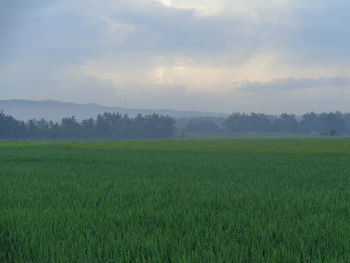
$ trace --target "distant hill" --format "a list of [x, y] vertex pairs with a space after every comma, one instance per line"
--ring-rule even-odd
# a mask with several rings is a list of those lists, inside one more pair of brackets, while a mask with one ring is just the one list
[[2, 110], [7, 114], [21, 120], [38, 119], [43, 118], [47, 120], [58, 121], [65, 117], [75, 116], [79, 120], [95, 117], [99, 114], [106, 112], [118, 112], [123, 114], [126, 113], [131, 117], [133, 117], [140, 113], [144, 115], [155, 113], [163, 115], [168, 115], [175, 118], [196, 117], [206, 116], [211, 117], [225, 117], [229, 114], [209, 112], [185, 111], [170, 110], [166, 109], [162, 110], [153, 109], [155, 110], [145, 109], [133, 109], [117, 107], [112, 107], [104, 106], [92, 103], [86, 104], [81, 104], [62, 102], [50, 100], [43, 101], [23, 100], [19, 100], [0, 100], [0, 111]]

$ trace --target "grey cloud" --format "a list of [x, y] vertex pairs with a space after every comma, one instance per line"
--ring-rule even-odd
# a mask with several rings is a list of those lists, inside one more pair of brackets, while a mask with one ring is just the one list
[[[290, 94], [305, 105], [305, 110], [312, 102], [300, 94], [311, 94], [322, 107], [338, 102], [345, 107], [345, 100], [348, 96], [349, 79], [343, 78], [298, 79], [294, 78], [275, 80], [268, 83], [250, 82], [241, 83], [239, 89], [229, 94], [219, 93], [209, 95], [203, 92], [192, 92], [187, 89], [165, 86], [160, 92], [137, 94], [138, 88], [131, 85], [123, 90], [117, 89], [120, 85], [81, 73], [81, 68], [87, 61], [100, 58], [111, 58], [111, 68], [117, 71], [126, 66], [129, 70], [137, 66], [146, 68], [153, 65], [156, 56], [164, 56], [169, 61], [177, 61], [176, 57], [183, 56], [193, 58], [197, 64], [217, 64], [223, 61], [228, 65], [240, 65], [261, 52], [269, 52], [279, 54], [279, 59], [288, 64], [293, 62], [297, 66], [346, 68], [349, 63], [350, 32], [348, 28], [350, 17], [347, 13], [350, 8], [350, 3], [346, 0], [310, 0], [307, 5], [300, 1], [287, 12], [279, 13], [280, 24], [269, 18], [270, 13], [264, 13], [260, 20], [239, 14], [207, 16], [200, 17], [195, 14], [194, 10], [170, 8], [157, 4], [142, 4], [126, 1], [100, 1], [84, 0], [66, 1], [54, 0], [50, 1], [38, 0], [28, 1], [13, 0], [0, 2], [0, 83], [3, 96], [12, 97], [71, 100], [79, 102], [92, 101], [104, 104], [117, 105], [126, 97], [131, 96], [143, 107], [171, 107], [179, 109], [203, 109], [231, 111], [234, 106], [244, 110], [268, 109], [277, 112], [277, 107], [296, 106], [287, 102]], [[279, 99], [273, 105], [268, 96]]]
[[346, 0], [337, 0], [333, 1], [319, 0], [312, 0], [310, 1], [296, 1], [297, 4], [287, 13], [286, 17], [281, 19], [281, 25], [267, 25], [266, 30], [267, 39], [266, 40], [270, 47], [282, 52], [286, 60], [293, 63], [307, 65], [326, 65], [337, 66], [347, 64], [350, 58], [350, 52], [347, 51], [350, 44], [350, 28], [349, 30], [350, 18], [349, 14], [350, 6], [350, 2]]
[[[128, 107], [135, 108], [167, 109], [184, 110], [197, 110], [218, 112], [227, 110], [224, 108], [218, 109], [217, 107], [223, 100], [219, 94], [205, 93], [198, 91], [194, 91], [185, 86], [175, 85], [159, 85], [157, 86], [151, 86], [142, 92], [134, 92], [140, 88], [138, 87], [132, 87], [130, 92], [123, 90], [118, 90], [118, 94], [124, 98], [127, 98], [128, 103]], [[204, 104], [206, 108], [202, 108]]]
[[317, 79], [313, 78], [308, 78], [298, 79], [294, 78], [280, 79], [276, 79], [270, 82], [263, 83], [261, 82], [253, 82], [247, 81], [237, 84], [242, 91], [257, 94], [268, 96], [283, 93], [293, 92], [302, 90], [315, 89], [325, 88], [338, 90], [345, 88], [350, 88], [350, 78], [344, 78], [338, 77], [332, 78], [322, 77]]
[[[324, 77], [316, 79], [298, 79], [294, 78], [282, 79], [277, 79], [266, 83], [260, 82], [244, 82], [235, 84], [236, 88], [233, 90], [240, 99], [237, 103], [241, 104], [239, 107], [248, 111], [255, 111], [272, 113], [291, 112], [299, 114], [312, 111], [318, 112], [339, 110], [345, 112], [349, 112], [348, 102], [350, 98], [350, 79], [341, 77], [333, 78]], [[232, 92], [231, 98], [235, 97]]]
[[254, 26], [242, 17], [221, 17], [219, 16], [197, 17], [193, 10], [185, 10], [166, 7], [159, 5], [151, 5], [145, 10], [131, 10], [128, 12], [117, 13], [116, 19], [121, 20], [127, 23], [134, 25], [136, 29], [129, 37], [127, 41], [120, 47], [127, 50], [138, 50], [158, 52], [170, 51], [182, 52], [187, 55], [192, 55], [205, 52], [210, 56], [217, 55], [228, 49], [240, 48], [243, 43], [246, 50], [251, 46], [257, 47], [260, 44], [256, 34], [251, 34], [248, 29]]
[[[293, 57], [322, 58], [342, 58], [348, 54], [347, 47], [350, 43], [350, 33], [348, 26], [350, 19], [348, 12], [350, 4], [347, 0], [330, 1], [322, 1], [310, 0], [308, 4], [296, 5], [288, 12], [281, 12], [280, 16], [281, 23], [273, 23], [269, 17], [275, 14], [263, 13], [260, 20], [254, 20], [250, 17], [240, 14], [208, 16], [200, 17], [196, 16], [194, 10], [166, 7], [159, 4], [130, 4], [126, 1], [114, 1], [117, 8], [110, 8], [109, 1], [100, 1], [100, 6], [106, 6], [95, 11], [93, 1], [39, 1], [15, 1], [3, 1], [3, 6], [0, 17], [6, 17], [17, 24], [11, 28], [22, 41], [28, 42], [39, 49], [57, 49], [63, 52], [68, 50], [79, 53], [95, 53], [104, 48], [103, 52], [141, 52], [148, 53], [181, 52], [190, 55], [200, 52], [201, 55], [214, 56], [220, 54], [234, 53], [241, 56], [249, 56], [263, 49], [273, 48], [289, 53], [293, 53]], [[124, 43], [112, 45], [108, 44], [111, 40], [108, 34], [108, 23], [99, 22], [98, 17], [107, 17], [116, 23], [125, 23], [133, 26], [135, 30], [129, 34]], [[42, 8], [60, 2], [66, 7], [47, 16], [42, 12]]]
[[172, 8], [154, 4], [139, 6], [124, 6], [111, 14], [111, 19], [133, 25], [135, 29], [121, 45], [115, 46], [112, 52], [121, 53], [138, 53], [142, 56], [169, 53], [178, 53], [195, 58], [203, 63], [203, 56], [214, 62], [223, 61], [228, 64], [238, 64], [246, 61], [260, 52], [270, 52], [278, 54], [282, 62], [318, 66], [336, 66], [340, 64], [348, 64], [350, 54], [347, 50], [350, 43], [349, 17], [350, 3], [346, 0], [327, 1], [323, 0], [310, 0], [305, 5], [304, 1], [297, 1], [291, 5], [290, 10], [274, 10], [277, 14], [271, 14], [268, 9], [261, 11], [259, 19], [237, 13], [221, 15], [198, 17], [193, 10]]
[[[155, 61], [155, 56], [180, 56], [184, 55], [202, 57], [214, 57], [235, 45], [239, 49], [237, 42], [247, 41], [240, 31], [246, 24], [239, 19], [223, 17], [196, 17], [193, 10], [184, 10], [171, 8], [155, 4], [129, 4], [125, 1], [115, 1], [117, 8], [108, 9], [109, 1], [103, 1], [107, 6], [96, 10], [88, 5], [94, 1], [38, 1], [32, 2], [14, 1], [0, 12], [2, 16], [7, 12], [7, 22], [6, 31], [2, 30], [2, 40], [0, 44], [0, 66], [1, 70], [0, 83], [2, 87], [6, 87], [6, 96], [21, 97], [45, 97], [55, 99], [56, 97], [68, 97], [69, 92], [64, 88], [69, 77], [68, 70], [73, 74], [80, 71], [80, 67], [88, 60], [101, 57], [113, 57], [117, 69], [131, 63], [131, 68], [137, 64], [146, 68]], [[82, 90], [80, 84], [72, 81], [77, 87], [71, 86], [77, 92], [82, 92], [82, 98], [87, 94]], [[129, 32], [123, 32], [123, 25], [132, 28]], [[100, 85], [95, 85], [95, 92], [100, 93]], [[115, 24], [121, 27], [121, 32], [115, 31]], [[105, 100], [110, 100], [110, 96], [106, 95]], [[92, 100], [96, 98], [90, 92]], [[59, 95], [68, 92], [66, 96]], [[73, 96], [76, 100], [79, 96]], [[240, 52], [247, 54], [251, 52]]]
[[[332, 62], [348, 60], [347, 48], [350, 43], [350, 33], [348, 27], [350, 19], [346, 11], [350, 9], [350, 4], [344, 0], [328, 2], [323, 0], [319, 1], [312, 0], [312, 4], [296, 6], [286, 13], [284, 17], [280, 17], [281, 23], [273, 23], [269, 17], [269, 13], [263, 13], [261, 20], [254, 20], [250, 17], [239, 14], [208, 16], [200, 17], [196, 16], [194, 10], [166, 7], [159, 4], [130, 4], [126, 1], [115, 1], [117, 8], [109, 8], [110, 2], [101, 0], [100, 6], [106, 6], [95, 11], [91, 3], [97, 4], [93, 1], [76, 1], [72, 2], [50, 1], [50, 4], [62, 2], [65, 7], [47, 16], [40, 8], [48, 6], [48, 2], [38, 0], [34, 1], [35, 5], [21, 4], [18, 0], [8, 5], [16, 25], [12, 27], [6, 38], [12, 38], [11, 44], [16, 43], [12, 51], [20, 56], [27, 50], [27, 54], [52, 54], [70, 59], [74, 58], [82, 62], [92, 56], [115, 54], [137, 53], [141, 56], [150, 56], [173, 53], [196, 57], [200, 60], [204, 56], [214, 60], [219, 57], [227, 59], [227, 63], [241, 63], [263, 50], [279, 52], [289, 60], [298, 60], [304, 63], [312, 63], [322, 61]], [[99, 20], [104, 17], [108, 18], [111, 23], [122, 23], [132, 26], [134, 30], [128, 33], [124, 41], [115, 43], [113, 35], [109, 30], [109, 23]], [[11, 46], [3, 44], [2, 52]], [[24, 20], [30, 15], [31, 19]], [[21, 14], [25, 13], [24, 19]]]
[[[272, 81], [274, 86], [270, 89], [260, 89], [271, 85], [264, 83], [256, 83], [243, 86], [248, 83], [241, 83], [241, 88], [234, 88], [226, 93], [214, 92], [204, 92], [192, 90], [185, 86], [163, 85], [156, 88], [152, 87], [144, 90], [154, 90], [147, 92], [128, 92], [124, 90], [117, 90], [120, 96], [128, 98], [128, 106], [132, 107], [161, 108], [167, 108], [189, 110], [194, 110], [219, 111], [228, 113], [240, 111], [243, 112], [263, 112], [271, 114], [278, 114], [284, 112], [288, 112], [300, 114], [313, 111], [318, 112], [339, 110], [345, 112], [349, 111], [348, 103], [350, 98], [350, 80], [339, 78], [323, 78], [319, 79], [306, 79], [280, 80]], [[131, 90], [139, 90], [136, 88], [131, 87]]]
[[[39, 77], [30, 73], [26, 76], [22, 75], [12, 75], [0, 76], [0, 81], [2, 89], [1, 97], [7, 99], [19, 98], [20, 99], [38, 99], [42, 100], [49, 99], [53, 99], [71, 102], [76, 102], [81, 103], [92, 102], [111, 105], [120, 105], [123, 99], [116, 89], [114, 83], [110, 80], [103, 80], [91, 75], [87, 75], [82, 72], [51, 72], [47, 75], [43, 75]], [[23, 79], [25, 79], [25, 83], [23, 83]]]

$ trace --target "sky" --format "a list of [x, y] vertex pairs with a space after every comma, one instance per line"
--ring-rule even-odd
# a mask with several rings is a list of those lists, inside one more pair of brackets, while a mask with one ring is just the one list
[[222, 112], [262, 112], [274, 114], [285, 112], [296, 113], [334, 111], [350, 112], [350, 1], [342, 0], [153, 0], [0, 0], [0, 99], [22, 99], [45, 100], [49, 99], [80, 103], [94, 103], [132, 108], [190, 110]]

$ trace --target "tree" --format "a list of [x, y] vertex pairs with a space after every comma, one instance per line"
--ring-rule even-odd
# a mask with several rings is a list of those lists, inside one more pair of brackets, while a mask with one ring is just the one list
[[215, 132], [219, 130], [218, 126], [212, 121], [210, 120], [192, 119], [189, 123], [188, 122], [185, 128], [186, 131], [199, 132]]
[[271, 131], [272, 129], [272, 124], [270, 118], [266, 115], [262, 113], [252, 113], [248, 115], [249, 114], [241, 113], [233, 113], [227, 118], [223, 124], [226, 130], [233, 132], [243, 132], [258, 131], [262, 132]]
[[337, 136], [337, 132], [333, 129], [329, 132], [330, 137], [331, 135], [332, 137]]
[[5, 115], [3, 111], [0, 111], [0, 138], [5, 139], [15, 139], [22, 138], [26, 137], [26, 129], [25, 124], [23, 121], [19, 121], [12, 117], [13, 116]]
[[286, 132], [295, 133], [297, 132], [299, 127], [298, 123], [294, 114], [292, 114], [282, 113], [279, 118], [276, 118], [273, 122], [274, 130], [281, 132]]

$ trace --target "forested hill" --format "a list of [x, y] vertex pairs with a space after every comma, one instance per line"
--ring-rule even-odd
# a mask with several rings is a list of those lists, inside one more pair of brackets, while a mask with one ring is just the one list
[[135, 117], [139, 114], [147, 115], [155, 113], [161, 115], [167, 115], [174, 118], [193, 117], [205, 116], [218, 117], [227, 117], [228, 114], [221, 113], [205, 112], [187, 111], [165, 110], [130, 109], [129, 108], [113, 107], [109, 107], [96, 104], [83, 104], [69, 103], [49, 100], [45, 101], [19, 100], [0, 100], [0, 111], [3, 111], [8, 114], [19, 120], [42, 119], [51, 120], [56, 122], [68, 116], [74, 116], [78, 120], [82, 120], [90, 118], [96, 118], [98, 114], [102, 114], [105, 112], [127, 114], [131, 117]]

